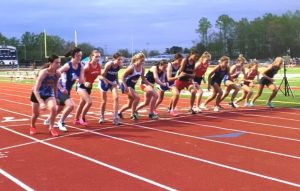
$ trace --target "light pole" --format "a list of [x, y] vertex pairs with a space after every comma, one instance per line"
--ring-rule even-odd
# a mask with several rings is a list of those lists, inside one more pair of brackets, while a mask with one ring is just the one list
[[[222, 35], [222, 27], [224, 27], [224, 23], [220, 20], [218, 20], [217, 23], [219, 26], [220, 32], [219, 33], [222, 47], [221, 51], [221, 55], [224, 55], [225, 51], [224, 50], [224, 39]], [[224, 34], [224, 31], [223, 32]]]
[[149, 55], [149, 42], [146, 42], [146, 46], [147, 50], [146, 49], [147, 53], [146, 56], [148, 59]]

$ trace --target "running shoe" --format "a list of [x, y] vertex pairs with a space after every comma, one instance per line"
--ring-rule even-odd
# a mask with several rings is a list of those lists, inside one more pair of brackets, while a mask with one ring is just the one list
[[68, 131], [66, 127], [65, 128], [65, 123], [59, 122], [57, 122], [57, 125], [60, 131], [67, 132]]
[[270, 108], [274, 108], [274, 104], [273, 106], [272, 102], [267, 102], [267, 106]]
[[104, 116], [101, 115], [99, 119], [98, 123], [100, 123], [100, 124], [105, 122]]
[[138, 116], [135, 111], [131, 116], [131, 119], [135, 121], [138, 120], [139, 117]]
[[30, 135], [33, 135], [37, 133], [36, 128], [34, 127], [30, 127]]
[[148, 116], [150, 120], [151, 119], [154, 120], [159, 118], [159, 116], [157, 114], [153, 113], [151, 115], [151, 112]]
[[123, 119], [124, 118], [122, 113], [119, 113], [117, 114], [120, 119]]
[[88, 125], [87, 122], [86, 122], [82, 119], [78, 119], [74, 121], [74, 125], [80, 125], [87, 126]]
[[44, 125], [49, 126], [50, 124], [49, 119], [45, 119], [43, 123]]
[[59, 135], [56, 129], [54, 128], [49, 128], [49, 132], [53, 137], [57, 137]]
[[235, 107], [236, 108], [240, 107], [239, 106], [236, 102], [233, 102], [233, 104]]
[[208, 110], [210, 109], [206, 106], [208, 105], [206, 105], [203, 103], [202, 103], [199, 108], [204, 110]]
[[113, 120], [113, 124], [116, 126], [120, 125], [119, 118], [114, 118]]
[[219, 107], [217, 106], [215, 106], [213, 110], [215, 112], [219, 112]]
[[249, 102], [249, 107], [253, 107], [254, 105], [253, 101]]
[[193, 115], [197, 113], [194, 109], [190, 109], [188, 112], [191, 114], [193, 114]]
[[233, 108], [236, 108], [233, 102], [229, 102], [228, 105]]
[[179, 115], [175, 110], [171, 110], [170, 113], [171, 116], [176, 117]]

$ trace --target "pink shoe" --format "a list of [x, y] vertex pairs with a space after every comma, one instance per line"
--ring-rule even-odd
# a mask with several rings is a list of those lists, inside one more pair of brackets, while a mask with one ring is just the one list
[[49, 128], [49, 132], [53, 137], [57, 137], [59, 135], [55, 128]]
[[76, 120], [72, 123], [75, 125], [80, 125], [80, 120], [78, 119], [74, 119]]
[[155, 110], [152, 112], [156, 115], [158, 115], [158, 112]]
[[77, 119], [74, 121], [74, 125], [81, 125], [86, 126], [89, 124], [82, 119]]
[[30, 135], [33, 135], [37, 133], [36, 128], [34, 127], [30, 127]]
[[171, 110], [170, 113], [171, 116], [175, 117], [179, 115], [178, 113], [177, 113], [173, 110]]

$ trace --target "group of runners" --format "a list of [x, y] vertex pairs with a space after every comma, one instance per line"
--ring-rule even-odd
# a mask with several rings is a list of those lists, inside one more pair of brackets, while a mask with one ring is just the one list
[[[246, 107], [251, 107], [262, 93], [264, 86], [269, 87], [272, 91], [267, 103], [267, 107], [274, 107], [271, 100], [276, 96], [278, 89], [274, 82], [273, 78], [283, 64], [283, 59], [279, 56], [260, 75], [258, 71], [258, 62], [254, 60], [250, 63], [246, 65], [246, 60], [241, 54], [236, 60], [234, 65], [230, 66], [230, 58], [226, 56], [221, 57], [218, 64], [208, 73], [207, 84], [207, 89], [213, 93], [202, 103], [203, 87], [202, 83], [210, 65], [211, 55], [208, 51], [199, 56], [195, 51], [191, 51], [186, 57], [179, 53], [176, 53], [172, 61], [162, 60], [158, 62], [147, 71], [144, 69], [145, 57], [143, 53], [138, 53], [133, 56], [130, 65], [125, 68], [125, 72], [119, 77], [118, 72], [123, 68], [122, 57], [121, 53], [114, 53], [112, 61], [108, 61], [102, 69], [100, 62], [101, 53], [96, 50], [92, 51], [90, 55], [90, 61], [86, 64], [82, 64], [82, 52], [80, 48], [75, 48], [66, 55], [71, 56], [71, 60], [60, 67], [60, 58], [55, 55], [50, 56], [47, 63], [43, 66], [38, 75], [30, 99], [32, 103], [32, 116], [31, 121], [30, 134], [33, 135], [37, 133], [35, 124], [41, 110], [49, 110], [49, 117], [44, 121], [44, 125], [48, 125], [51, 136], [58, 136], [59, 132], [54, 124], [57, 114], [61, 113], [60, 118], [57, 122], [57, 126], [59, 130], [64, 132], [68, 131], [65, 125], [65, 120], [75, 107], [71, 94], [72, 87], [76, 84], [76, 91], [80, 98], [79, 104], [77, 106], [74, 121], [74, 125], [79, 125], [88, 126], [86, 115], [92, 104], [92, 100], [91, 93], [95, 80], [98, 79], [98, 87], [101, 93], [101, 99], [99, 123], [105, 123], [105, 113], [107, 102], [107, 92], [111, 90], [113, 101], [113, 125], [119, 125], [125, 111], [130, 109], [131, 113], [130, 118], [133, 120], [138, 120], [140, 110], [148, 106], [148, 119], [158, 119], [158, 107], [164, 99], [164, 95], [166, 91], [170, 91], [172, 95], [168, 107], [168, 111], [171, 116], [178, 116], [177, 106], [181, 91], [185, 89], [190, 92], [190, 98], [188, 112], [194, 114], [209, 109], [209, 102], [216, 100], [212, 111], [218, 111], [224, 107], [220, 103], [233, 91], [230, 98], [229, 106], [234, 108], [239, 107], [238, 103], [244, 101], [243, 105]], [[127, 95], [127, 103], [119, 108], [119, 100], [118, 96], [119, 88], [122, 93]], [[139, 81], [140, 88], [144, 93], [144, 98], [141, 103], [140, 96], [136, 90], [136, 85]], [[253, 87], [258, 82], [258, 90], [256, 95], [250, 101], [253, 91]], [[242, 90], [242, 96], [239, 98], [235, 98], [240, 90]], [[222, 83], [225, 87], [224, 92], [221, 87]], [[240, 74], [244, 74], [242, 78], [239, 78]]]

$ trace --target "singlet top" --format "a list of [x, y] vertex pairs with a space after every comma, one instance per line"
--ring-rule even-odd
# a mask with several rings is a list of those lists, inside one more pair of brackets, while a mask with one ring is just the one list
[[[168, 63], [171, 65], [172, 72], [171, 70], [171, 77], [175, 77], [180, 67], [179, 67], [176, 69], [172, 63]], [[169, 81], [169, 85], [173, 85], [175, 82], [176, 81]]]
[[74, 69], [71, 61], [68, 62], [69, 68], [69, 70], [63, 73], [62, 74], [60, 80], [59, 78], [59, 83], [61, 87], [67, 89], [69, 96], [72, 88], [77, 79], [79, 79], [81, 68], [81, 63], [78, 63], [78, 65], [77, 69]]
[[[154, 84], [155, 82], [154, 74], [151, 70], [148, 70], [147, 74], [146, 72], [146, 78], [150, 83]], [[158, 71], [158, 79], [159, 78], [161, 82], [165, 82], [165, 79], [163, 77], [165, 73], [166, 72], [161, 71]], [[158, 66], [157, 69], [158, 70]]]
[[[195, 63], [192, 63], [192, 64], [187, 61], [187, 63], [184, 68], [182, 72], [185, 72], [187, 74], [193, 74], [194, 70]], [[184, 76], [178, 79], [181, 81], [189, 81], [190, 79], [190, 77], [186, 76]]]
[[141, 71], [137, 71], [135, 66], [133, 64], [132, 67], [133, 65], [133, 70], [132, 74], [128, 75], [125, 79], [126, 83], [130, 82], [131, 83], [136, 84], [142, 73], [143, 69], [142, 66], [140, 70]]
[[120, 66], [115, 67], [114, 68], [113, 63], [111, 63], [110, 67], [107, 72], [105, 76], [104, 77], [108, 80], [112, 82], [116, 81], [118, 72], [121, 68]]
[[85, 81], [90, 83], [93, 84], [93, 83], [97, 77], [98, 77], [101, 72], [101, 68], [99, 63], [98, 65], [97, 63], [96, 68], [94, 68], [92, 63], [88, 63], [88, 69], [84, 71], [86, 72], [84, 72]]
[[51, 74], [51, 76], [47, 71], [47, 73], [44, 79], [42, 80], [41, 85], [38, 91], [40, 95], [40, 96], [47, 97], [54, 97], [54, 93], [53, 90], [56, 85], [56, 83], [55, 83], [58, 79], [58, 77], [56, 73], [55, 74]]
[[278, 72], [280, 68], [278, 67], [272, 66], [272, 68], [265, 73], [265, 75], [271, 78], [273, 78], [276, 73], [277, 75], [277, 71]]
[[244, 79], [249, 80], [253, 80], [254, 79], [257, 74], [258, 76], [258, 71], [256, 70], [252, 70], [248, 71], [248, 73], [246, 74], [246, 78]]
[[240, 66], [236, 66], [235, 70], [233, 74], [230, 76], [234, 79], [237, 79], [242, 71], [242, 68], [244, 67]]
[[209, 65], [210, 64], [201, 64], [196, 68], [195, 69], [195, 77], [203, 77], [203, 76], [207, 70]]
[[222, 70], [220, 66], [219, 67], [219, 68], [214, 74], [212, 78], [212, 82], [213, 81], [220, 83], [224, 77], [224, 76], [228, 74], [227, 68], [224, 69], [226, 70]]

